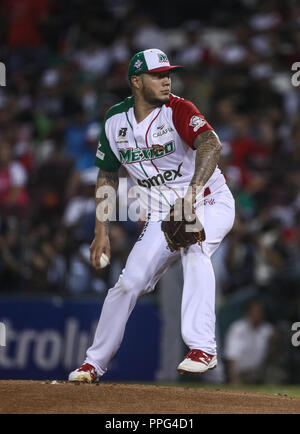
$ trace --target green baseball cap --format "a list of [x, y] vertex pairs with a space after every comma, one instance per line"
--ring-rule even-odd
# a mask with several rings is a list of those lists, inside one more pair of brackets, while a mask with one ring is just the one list
[[128, 70], [128, 76], [129, 82], [133, 75], [140, 75], [147, 72], [158, 72], [170, 70], [175, 70], [180, 68], [184, 66], [177, 65], [171, 66], [168, 59], [167, 55], [159, 49], [149, 49], [137, 53], [133, 56], [130, 62]]

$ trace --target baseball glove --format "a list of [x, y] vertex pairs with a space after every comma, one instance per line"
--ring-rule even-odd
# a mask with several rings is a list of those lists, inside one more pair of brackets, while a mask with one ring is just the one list
[[200, 244], [201, 242], [205, 240], [205, 233], [204, 229], [197, 216], [193, 210], [188, 213], [184, 213], [184, 207], [182, 202], [182, 208], [180, 217], [182, 216], [178, 222], [179, 214], [176, 215], [174, 205], [170, 208], [170, 212], [162, 222], [161, 224], [161, 228], [164, 233], [169, 249], [173, 252], [178, 250], [181, 248], [185, 248], [190, 246], [196, 243]]

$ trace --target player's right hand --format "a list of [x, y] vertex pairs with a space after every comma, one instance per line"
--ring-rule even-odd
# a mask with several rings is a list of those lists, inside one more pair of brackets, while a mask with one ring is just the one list
[[102, 253], [104, 253], [108, 256], [109, 260], [111, 255], [110, 250], [110, 243], [108, 235], [105, 233], [98, 233], [100, 234], [95, 234], [95, 236], [91, 244], [90, 249], [90, 260], [92, 265], [96, 270], [101, 268], [100, 264], [100, 260]]

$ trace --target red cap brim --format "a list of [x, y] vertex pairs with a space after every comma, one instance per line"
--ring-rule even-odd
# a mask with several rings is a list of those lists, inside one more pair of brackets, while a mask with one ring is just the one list
[[165, 66], [153, 69], [146, 71], [148, 73], [152, 73], [165, 71], [177, 69], [182, 68], [184, 67], [180, 65], [174, 65], [172, 66]]

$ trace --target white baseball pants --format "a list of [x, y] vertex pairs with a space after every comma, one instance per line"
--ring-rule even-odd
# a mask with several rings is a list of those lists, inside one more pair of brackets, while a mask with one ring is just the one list
[[124, 334], [127, 321], [137, 301], [138, 297], [152, 291], [162, 275], [173, 261], [181, 254], [183, 269], [184, 281], [181, 310], [181, 327], [182, 337], [186, 345], [191, 349], [200, 349], [212, 355], [216, 355], [215, 326], [215, 278], [210, 256], [215, 252], [222, 240], [231, 229], [234, 221], [235, 209], [233, 196], [225, 184], [219, 191], [206, 197], [204, 203], [204, 216], [200, 218], [206, 231], [206, 240], [202, 243], [202, 247], [196, 244], [187, 249], [182, 249], [178, 252], [170, 252], [161, 228], [161, 221], [149, 221], [142, 237], [135, 244], [129, 256], [125, 267], [116, 285], [108, 291], [104, 303], [92, 346], [87, 351], [87, 356], [85, 362], [94, 366], [100, 376], [107, 372], [107, 365], [120, 347]]

